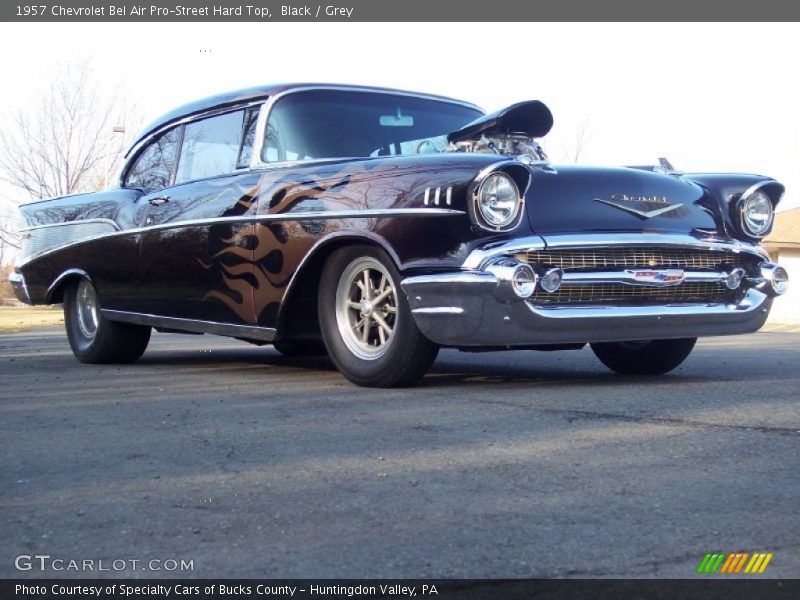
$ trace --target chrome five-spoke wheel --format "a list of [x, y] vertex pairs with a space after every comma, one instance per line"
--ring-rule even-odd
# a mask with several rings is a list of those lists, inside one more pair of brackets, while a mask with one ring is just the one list
[[394, 340], [394, 331], [398, 320], [397, 299], [397, 291], [387, 270], [380, 262], [371, 257], [362, 257], [351, 263], [340, 278], [336, 294], [336, 315], [338, 328], [343, 341], [353, 354], [364, 360], [373, 360], [385, 354]]

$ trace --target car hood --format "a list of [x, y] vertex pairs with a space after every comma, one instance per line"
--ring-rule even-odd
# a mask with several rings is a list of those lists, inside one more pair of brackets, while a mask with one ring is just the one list
[[526, 209], [531, 228], [539, 235], [590, 233], [674, 233], [704, 235], [720, 233], [719, 208], [715, 199], [707, 194], [702, 187], [670, 175], [627, 168], [599, 168], [572, 166], [558, 166], [546, 169], [533, 169], [533, 176], [526, 195]]

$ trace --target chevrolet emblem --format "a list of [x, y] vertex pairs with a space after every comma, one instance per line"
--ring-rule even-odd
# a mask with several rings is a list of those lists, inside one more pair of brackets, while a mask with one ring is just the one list
[[625, 271], [633, 280], [642, 285], [656, 287], [668, 287], [678, 285], [684, 281], [685, 277], [684, 271], [680, 269], [652, 270], [629, 270]]
[[610, 199], [594, 198], [595, 201], [624, 211], [639, 217], [643, 219], [647, 219], [667, 213], [682, 206], [683, 203], [671, 204], [665, 196], [632, 196], [625, 194], [614, 194]]

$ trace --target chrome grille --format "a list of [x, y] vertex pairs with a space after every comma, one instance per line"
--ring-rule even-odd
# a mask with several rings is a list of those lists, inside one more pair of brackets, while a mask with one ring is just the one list
[[720, 284], [714, 283], [688, 282], [676, 286], [662, 288], [621, 284], [595, 284], [563, 285], [555, 293], [549, 294], [538, 288], [529, 301], [538, 304], [591, 304], [595, 303], [636, 304], [649, 304], [722, 302], [731, 300], [732, 292]]
[[545, 251], [532, 251], [519, 253], [514, 256], [519, 260], [534, 265], [543, 265], [559, 267], [565, 270], [576, 270], [580, 269], [597, 270], [632, 267], [681, 268], [687, 270], [717, 270], [737, 264], [742, 259], [735, 253], [688, 249], [643, 248], [624, 248], [616, 249], [602, 248], [600, 249], [576, 249]]

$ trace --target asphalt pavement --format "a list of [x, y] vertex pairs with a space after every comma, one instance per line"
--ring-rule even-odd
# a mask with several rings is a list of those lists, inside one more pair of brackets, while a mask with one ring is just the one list
[[[684, 366], [663, 377], [623, 377], [608, 372], [589, 351], [485, 353], [444, 351], [419, 387], [396, 390], [361, 389], [346, 382], [325, 359], [288, 359], [271, 350], [221, 338], [156, 334], [141, 362], [124, 366], [87, 366], [73, 359], [62, 330], [50, 329], [0, 338], [0, 577], [89, 577], [93, 576], [306, 578], [345, 577], [692, 577], [705, 552], [774, 552], [764, 576], [800, 578], [800, 334], [785, 332], [702, 340]], [[100, 561], [122, 568], [105, 572], [69, 570], [70, 561]], [[15, 569], [16, 556], [50, 555], [44, 572], [34, 558], [28, 571]], [[172, 561], [191, 561], [191, 571], [168, 570]]]

